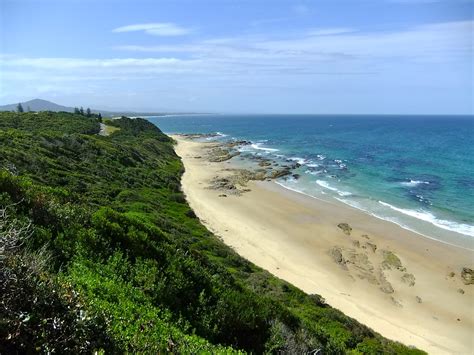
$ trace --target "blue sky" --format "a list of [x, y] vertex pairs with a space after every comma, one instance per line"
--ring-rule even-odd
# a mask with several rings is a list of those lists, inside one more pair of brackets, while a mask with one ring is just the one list
[[66, 105], [113, 109], [254, 113], [441, 113], [473, 114], [473, 0], [324, 0], [304, 1], [264, 0], [242, 1], [220, 0], [128, 1], [98, 0], [0, 0], [0, 103], [6, 104], [38, 97]]

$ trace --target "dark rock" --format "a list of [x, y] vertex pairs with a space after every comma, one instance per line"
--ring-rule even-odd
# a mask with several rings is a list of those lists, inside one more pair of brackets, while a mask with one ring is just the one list
[[382, 264], [386, 269], [390, 269], [394, 268], [403, 271], [404, 269], [400, 260], [397, 255], [396, 256], [393, 252], [386, 250], [382, 250], [384, 260]]
[[337, 247], [334, 247], [329, 250], [330, 257], [331, 256], [336, 263], [345, 268], [346, 268], [346, 262], [343, 257], [341, 248]]
[[285, 176], [290, 174], [290, 170], [289, 168], [285, 168], [285, 169], [278, 170], [274, 170], [271, 172], [269, 177], [272, 179], [277, 179], [277, 178]]
[[226, 143], [226, 145], [227, 147], [232, 148], [240, 146], [250, 145], [251, 143], [250, 141], [244, 140], [235, 140], [237, 141], [233, 141]]
[[401, 278], [401, 280], [405, 283], [409, 285], [407, 286], [414, 286], [415, 284], [415, 276], [413, 274], [405, 273]]
[[376, 253], [375, 252], [377, 249], [377, 245], [373, 243], [369, 242], [366, 242], [366, 246], [372, 250], [372, 252]]
[[352, 226], [351, 228], [348, 223], [340, 223], [337, 225], [346, 235], [350, 235], [352, 230]]
[[391, 283], [386, 280], [385, 275], [381, 269], [379, 272], [379, 274], [380, 290], [385, 293], [390, 294], [394, 292], [394, 290], [391, 284]]
[[465, 285], [469, 285], [474, 284], [474, 270], [473, 270], [469, 268], [465, 267], [462, 269], [461, 276], [462, 280]]

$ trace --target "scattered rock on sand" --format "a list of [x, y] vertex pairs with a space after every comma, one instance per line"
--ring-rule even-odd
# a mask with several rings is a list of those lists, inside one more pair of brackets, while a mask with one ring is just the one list
[[421, 297], [417, 296], [416, 295], [416, 299], [417, 303], [422, 303], [422, 301]]
[[354, 247], [359, 248], [360, 248], [360, 242], [358, 240], [354, 240], [352, 243]]
[[377, 249], [377, 245], [373, 243], [369, 242], [366, 242], [365, 245], [375, 253], [375, 252]]
[[455, 272], [452, 271], [448, 273], [448, 276], [452, 278], [453, 277], [455, 276]]
[[219, 197], [227, 197], [227, 195], [225, 194], [220, 194]]
[[380, 290], [385, 293], [387, 293], [389, 294], [394, 292], [394, 290], [390, 282], [389, 283], [385, 277], [385, 275], [382, 270], [379, 270], [379, 274]]
[[374, 274], [374, 268], [368, 257], [365, 253], [356, 253], [355, 250], [350, 250], [347, 255], [347, 263], [353, 265], [353, 271], [356, 272], [357, 276], [361, 279], [367, 280], [370, 284], [379, 285], [379, 282]]
[[458, 293], [463, 294], [466, 292], [462, 289], [460, 287], [457, 291]]
[[209, 153], [209, 161], [212, 162], [221, 162], [226, 161], [240, 154], [240, 152], [236, 151], [232, 151], [227, 149], [223, 149], [220, 147], [219, 147], [212, 149]]
[[331, 256], [335, 262], [345, 268], [347, 268], [346, 266], [346, 262], [343, 257], [341, 248], [339, 247], [334, 247], [329, 250], [330, 257]]
[[272, 165], [271, 161], [267, 160], [263, 160], [261, 161], [257, 164], [261, 167], [265, 167], [270, 166]]
[[382, 250], [382, 252], [384, 260], [382, 264], [386, 269], [390, 269], [394, 268], [399, 270], [403, 270], [403, 267], [401, 262], [397, 255], [396, 256], [393, 252], [386, 250]]
[[474, 270], [470, 269], [471, 268], [464, 267], [461, 273], [461, 277], [463, 282], [465, 285], [469, 285], [474, 284]]
[[401, 302], [397, 300], [392, 296], [391, 299], [393, 304], [398, 307], [400, 308], [404, 307], [403, 306]]
[[405, 273], [401, 278], [401, 280], [405, 283], [409, 285], [407, 286], [414, 286], [415, 284], [415, 277], [414, 275], [409, 273]]
[[347, 223], [340, 223], [337, 225], [346, 235], [350, 235], [352, 230], [352, 227]]
[[245, 140], [244, 140], [236, 140], [228, 142], [225, 145], [230, 148], [233, 148], [241, 146], [249, 145], [253, 142]]
[[291, 172], [290, 168], [286, 167], [282, 169], [272, 170], [269, 176], [269, 178], [273, 179], [277, 179], [277, 178], [285, 176], [291, 174]]

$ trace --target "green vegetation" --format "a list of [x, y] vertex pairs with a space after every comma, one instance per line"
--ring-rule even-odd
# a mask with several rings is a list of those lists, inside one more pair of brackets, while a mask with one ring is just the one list
[[146, 120], [124, 118], [107, 123], [120, 129], [105, 137], [99, 135], [99, 123], [96, 117], [87, 118], [79, 113], [0, 113], [0, 206], [5, 206], [0, 212], [0, 283], [2, 298], [0, 305], [0, 353], [31, 352], [91, 352], [96, 350], [115, 353], [130, 352], [204, 352], [227, 353], [240, 351], [257, 353], [278, 352], [302, 353], [323, 348], [325, 353], [376, 354], [417, 354], [421, 352], [383, 338], [371, 330], [325, 304], [320, 296], [308, 295], [243, 259], [222, 243], [201, 224], [187, 204], [179, 186], [183, 167], [173, 149], [173, 141]]

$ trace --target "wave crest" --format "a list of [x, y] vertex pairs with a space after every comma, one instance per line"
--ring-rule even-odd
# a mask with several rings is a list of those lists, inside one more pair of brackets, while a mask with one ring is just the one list
[[414, 210], [399, 208], [388, 203], [381, 201], [377, 201], [382, 205], [396, 211], [401, 213], [418, 219], [432, 224], [440, 228], [454, 232], [474, 237], [474, 226], [467, 224], [459, 223], [452, 221], [440, 219], [435, 216], [431, 213], [423, 210]]

